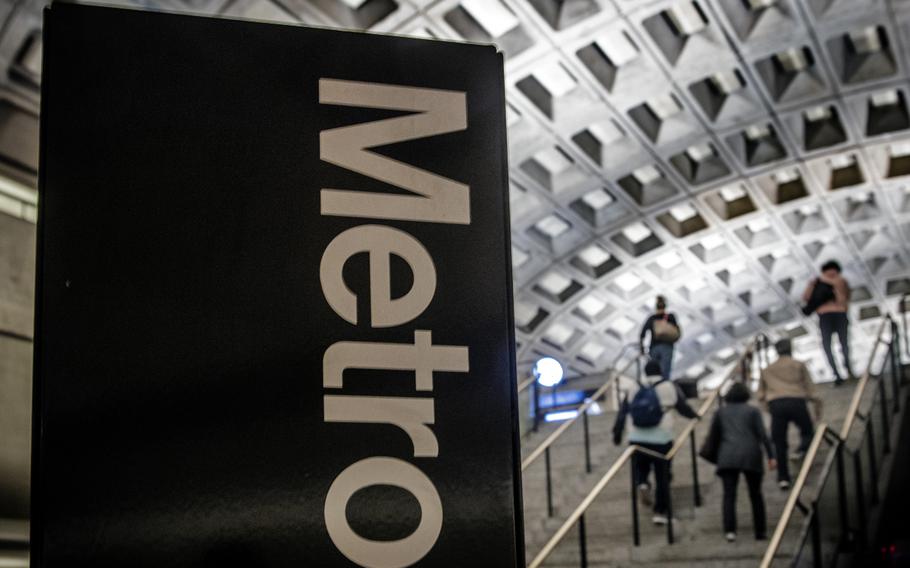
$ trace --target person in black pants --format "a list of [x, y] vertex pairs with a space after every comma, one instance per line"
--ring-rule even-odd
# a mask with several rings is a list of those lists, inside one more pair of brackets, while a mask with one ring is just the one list
[[717, 464], [717, 473], [723, 483], [723, 529], [727, 540], [731, 542], [736, 539], [737, 522], [736, 515], [737, 486], [741, 474], [745, 477], [752, 508], [754, 536], [758, 540], [765, 540], [767, 527], [766, 512], [761, 487], [764, 470], [762, 447], [767, 454], [769, 469], [776, 468], [773, 449], [767, 434], [760, 411], [747, 403], [750, 397], [749, 389], [741, 383], [734, 383], [725, 397], [726, 404], [718, 410], [713, 419], [702, 455]]
[[848, 331], [849, 324], [848, 317], [850, 290], [848, 282], [842, 275], [842, 269], [838, 262], [831, 260], [822, 265], [820, 276], [810, 281], [803, 294], [803, 300], [807, 305], [806, 309], [815, 311], [819, 317], [819, 325], [823, 348], [835, 379], [834, 385], [839, 386], [845, 381], [839, 369], [832, 347], [833, 334], [837, 334], [843, 358], [844, 369], [848, 378], [855, 378], [851, 364]]
[[800, 432], [801, 441], [795, 458], [800, 459], [808, 449], [814, 432], [814, 426], [809, 411], [807, 402], [812, 401], [815, 405], [817, 418], [821, 416], [821, 400], [816, 396], [814, 383], [806, 365], [792, 358], [792, 346], [790, 340], [782, 340], [775, 343], [778, 359], [762, 371], [758, 394], [759, 400], [766, 404], [771, 415], [771, 436], [773, 440], [778, 460], [778, 481], [781, 489], [789, 489], [791, 482], [788, 460], [788, 446], [787, 433], [790, 423], [794, 423]]

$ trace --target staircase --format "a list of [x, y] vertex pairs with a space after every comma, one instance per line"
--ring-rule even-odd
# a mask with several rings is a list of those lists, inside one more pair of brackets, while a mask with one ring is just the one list
[[[743, 479], [740, 483], [738, 507], [738, 541], [729, 544], [724, 540], [721, 519], [722, 488], [711, 464], [696, 459], [702, 506], [695, 508], [691, 449], [686, 445], [673, 461], [672, 501], [674, 515], [674, 544], [668, 544], [666, 527], [651, 524], [651, 510], [639, 504], [640, 546], [634, 546], [631, 504], [631, 479], [628, 465], [612, 480], [585, 514], [587, 561], [589, 566], [645, 566], [758, 567], [768, 541], [756, 542], [752, 536], [751, 508]], [[615, 447], [612, 442], [612, 427], [616, 413], [610, 411], [589, 417], [592, 473], [585, 473], [583, 422], [579, 419], [551, 448], [551, 474], [553, 493], [553, 516], [548, 518], [547, 507], [545, 458], [537, 459], [523, 474], [526, 549], [529, 562], [533, 558], [613, 464], [627, 446]], [[837, 426], [847, 412], [856, 382], [835, 389], [828, 385], [819, 385], [818, 389], [825, 402], [825, 421]], [[542, 565], [556, 567], [577, 567], [581, 565], [577, 523]], [[775, 472], [766, 472], [764, 484], [769, 534], [776, 525], [788, 494], [777, 487]], [[534, 450], [556, 426], [547, 424], [540, 432], [527, 436], [523, 442], [523, 456]], [[710, 414], [695, 428], [696, 445], [700, 448], [710, 423]], [[791, 427], [791, 449], [796, 447], [799, 436]], [[688, 421], [676, 419], [676, 428], [681, 431]], [[795, 478], [799, 465], [791, 461], [791, 475]]]

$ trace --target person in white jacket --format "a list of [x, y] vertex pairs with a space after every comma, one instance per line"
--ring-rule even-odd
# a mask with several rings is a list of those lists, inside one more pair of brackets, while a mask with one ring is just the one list
[[[662, 376], [660, 364], [652, 360], [645, 365], [645, 377], [639, 381], [621, 379], [618, 390], [621, 403], [613, 431], [613, 444], [621, 444], [626, 422], [630, 421], [629, 443], [664, 455], [671, 449], [674, 439], [674, 411], [686, 418], [698, 418], [697, 414], [688, 403], [685, 396], [677, 385]], [[670, 470], [668, 462], [643, 453], [636, 453], [633, 457], [633, 474], [643, 503], [647, 505], [653, 504], [653, 523], [666, 525], [669, 497]], [[655, 474], [656, 492], [652, 500], [649, 479], [652, 468]], [[648, 407], [648, 402], [657, 402], [659, 406]]]

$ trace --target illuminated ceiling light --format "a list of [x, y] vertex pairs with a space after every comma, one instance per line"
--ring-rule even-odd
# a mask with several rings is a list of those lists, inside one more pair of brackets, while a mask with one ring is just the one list
[[557, 385], [563, 380], [564, 372], [562, 365], [556, 359], [549, 357], [545, 357], [538, 360], [533, 367], [533, 374], [538, 383], [545, 387], [552, 387]]
[[614, 280], [615, 284], [622, 290], [626, 292], [631, 292], [643, 284], [643, 280], [630, 272], [621, 275]]
[[897, 89], [891, 89], [882, 91], [872, 95], [870, 101], [873, 106], [879, 107], [896, 105], [899, 101], [899, 94]]
[[726, 186], [720, 189], [720, 195], [725, 202], [730, 203], [747, 196], [747, 192], [740, 185], [729, 185], [731, 186]]
[[586, 315], [589, 319], [593, 319], [600, 314], [606, 309], [608, 304], [606, 302], [592, 294], [589, 294], [580, 300], [577, 307], [579, 311]]
[[814, 122], [831, 118], [832, 113], [830, 107], [825, 105], [818, 105], [820, 106], [815, 106], [805, 111], [805, 115], [808, 120]]
[[[543, 339], [549, 343], [563, 350], [571, 341], [576, 334], [576, 331], [571, 327], [561, 323], [557, 322], [549, 326], [543, 334]], [[549, 386], [553, 385], [545, 385]]]
[[622, 233], [631, 243], [640, 243], [652, 235], [652, 231], [640, 222], [635, 222], [622, 229]]
[[538, 221], [534, 226], [539, 232], [552, 239], [560, 236], [567, 232], [572, 227], [569, 223], [559, 216], [555, 214], [551, 214]]
[[582, 196], [581, 200], [593, 209], [593, 210], [598, 211], [607, 207], [615, 201], [611, 195], [601, 188], [596, 189], [586, 193]]
[[709, 79], [717, 90], [725, 94], [730, 94], [742, 89], [745, 85], [743, 79], [736, 69], [732, 70], [719, 72], [711, 75]]
[[798, 210], [802, 216], [807, 217], [815, 215], [819, 213], [819, 205], [810, 204], [801, 206]]
[[598, 141], [603, 145], [608, 145], [625, 138], [625, 133], [611, 120], [609, 121], [603, 121], [592, 124], [588, 127], [588, 131], [597, 138]]
[[585, 359], [592, 362], [596, 361], [605, 353], [606, 349], [603, 345], [592, 341], [588, 341], [579, 350], [579, 355]]
[[461, 0], [461, 6], [494, 38], [499, 38], [519, 26], [520, 23], [517, 17], [498, 0]]
[[746, 272], [748, 268], [745, 262], [734, 262], [727, 267], [727, 271], [732, 275], [740, 274], [741, 273]]
[[529, 261], [531, 255], [526, 251], [513, 245], [512, 246], [512, 263], [513, 269], [519, 268]]
[[772, 6], [777, 3], [777, 0], [747, 0], [748, 5], [751, 10], [756, 11], [762, 10]]
[[669, 270], [682, 264], [682, 258], [675, 252], [671, 251], [661, 255], [656, 258], [656, 262], [663, 270]]
[[768, 137], [771, 133], [770, 128], [767, 124], [754, 124], [749, 126], [745, 130], [745, 134], [747, 138], [753, 141]]
[[707, 24], [701, 12], [696, 6], [694, 2], [681, 2], [670, 8], [666, 13], [673, 25], [680, 35], [692, 35], [704, 30]]
[[677, 221], [681, 223], [697, 216], [698, 214], [694, 207], [688, 203], [684, 203], [673, 207], [669, 211], [671, 216]]
[[570, 287], [572, 283], [571, 279], [556, 271], [552, 270], [542, 276], [538, 282], [538, 286], [543, 290], [553, 296], [557, 296]]
[[637, 58], [639, 53], [637, 47], [624, 31], [606, 36], [602, 36], [595, 40], [595, 43], [612, 65], [617, 68], [621, 67]]
[[714, 155], [713, 149], [709, 143], [704, 143], [702, 144], [694, 145], [687, 148], [685, 152], [694, 162], [700, 162]]
[[861, 29], [850, 31], [847, 35], [852, 46], [855, 52], [859, 54], [867, 54], [876, 53], [882, 51], [883, 47], [878, 28], [875, 26], [869, 26]]
[[699, 242], [707, 250], [711, 250], [716, 249], [725, 245], [726, 241], [722, 235], [718, 234], [713, 234], [706, 237]]
[[842, 169], [850, 167], [856, 164], [856, 157], [852, 154], [839, 154], [829, 159], [829, 163], [832, 169]]
[[665, 120], [682, 111], [682, 109], [673, 95], [668, 93], [664, 95], [652, 98], [645, 102], [646, 107], [661, 121]]
[[647, 165], [637, 169], [632, 172], [633, 177], [642, 185], [645, 186], [649, 185], [659, 180], [662, 176], [659, 170], [654, 165]]
[[564, 172], [570, 168], [573, 164], [570, 158], [562, 151], [557, 147], [551, 146], [534, 154], [534, 159], [546, 170], [551, 174], [555, 175]]
[[791, 48], [773, 55], [774, 57], [784, 70], [790, 73], [797, 73], [806, 69], [810, 63], [804, 48]]
[[747, 223], [747, 227], [750, 232], [754, 234], [764, 231], [771, 229], [770, 222], [766, 218], [761, 217]]
[[611, 255], [606, 250], [595, 244], [593, 244], [583, 249], [582, 249], [578, 256], [587, 266], [595, 267], [599, 266], [607, 262], [611, 259]]
[[568, 73], [562, 65], [558, 63], [551, 63], [540, 68], [534, 72], [534, 76], [549, 93], [552, 97], [557, 98], [564, 96], [576, 88], [577, 83], [574, 77]]
[[798, 169], [794, 168], [792, 169], [778, 170], [772, 174], [773, 179], [779, 184], [784, 184], [792, 182], [799, 179], [801, 177]]
[[637, 327], [637, 323], [626, 316], [622, 316], [613, 322], [611, 329], [615, 330], [621, 336], [625, 335]]

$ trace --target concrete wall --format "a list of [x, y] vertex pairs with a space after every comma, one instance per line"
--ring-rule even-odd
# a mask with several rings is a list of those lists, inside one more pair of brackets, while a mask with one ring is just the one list
[[0, 213], [0, 519], [24, 518], [28, 517], [30, 465], [32, 349], [36, 229], [32, 223]]

